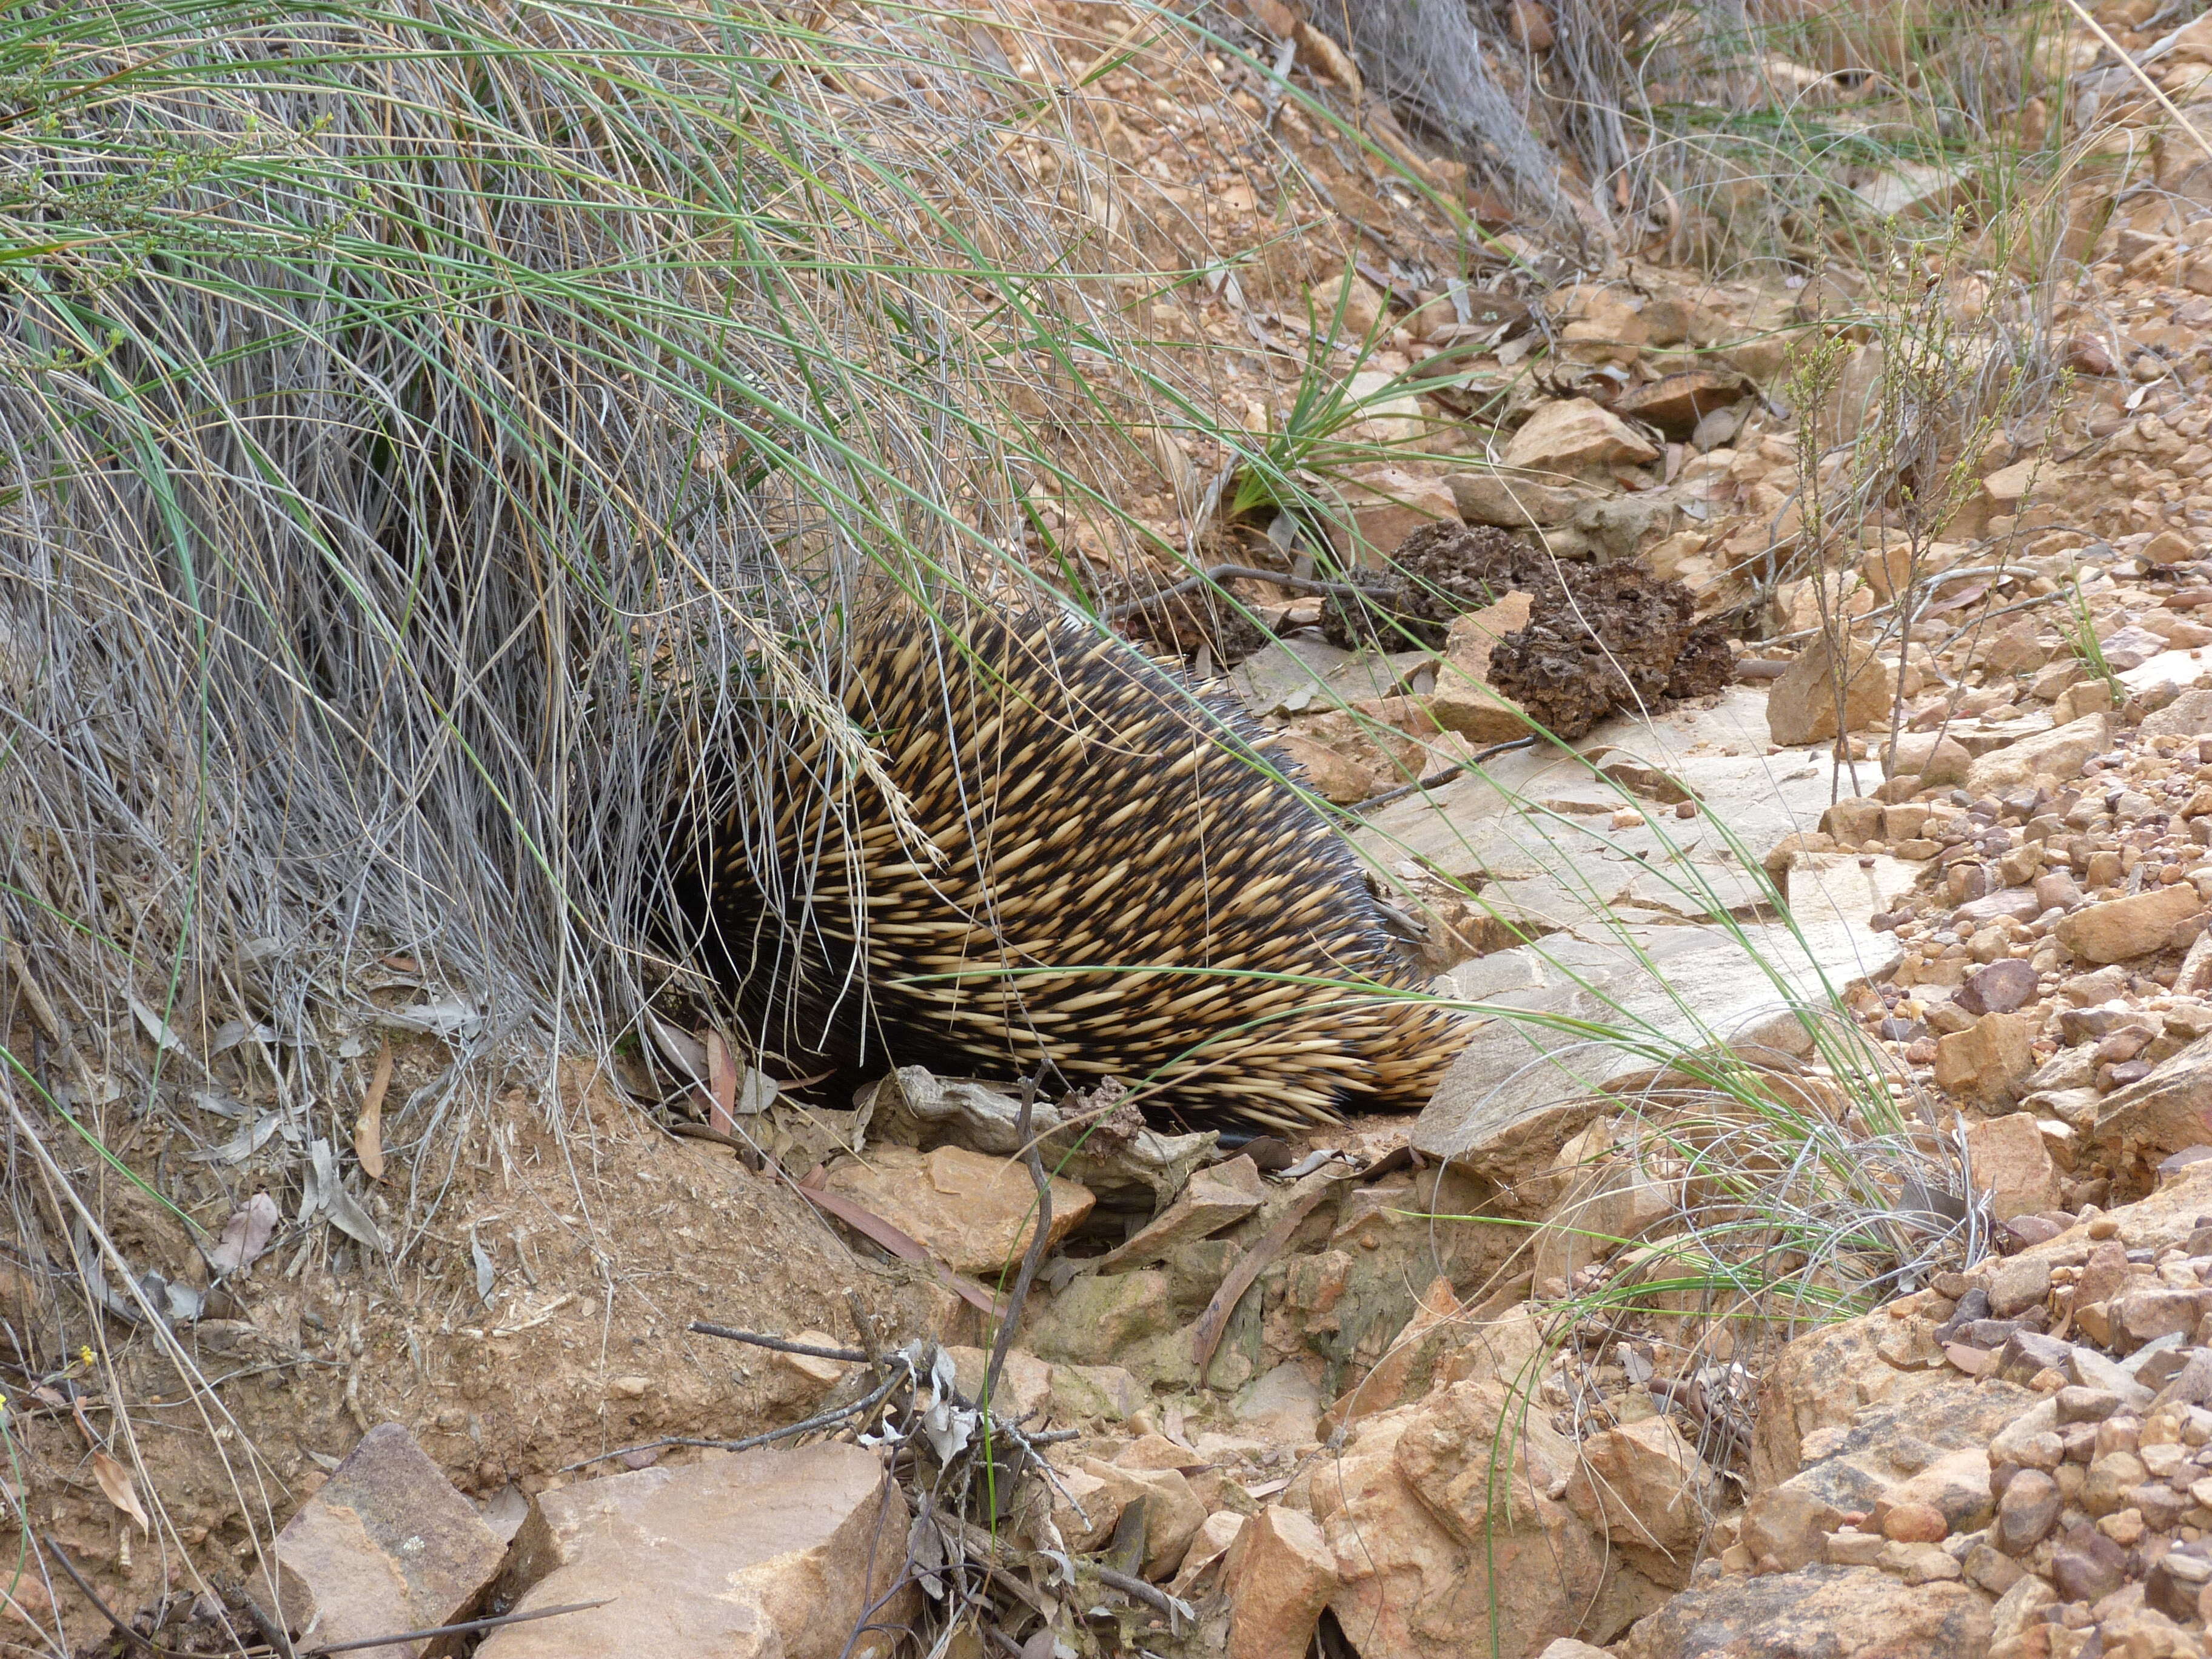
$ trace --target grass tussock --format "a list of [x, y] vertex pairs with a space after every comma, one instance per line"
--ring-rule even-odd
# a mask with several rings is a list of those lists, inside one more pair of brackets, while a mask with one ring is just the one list
[[1082, 447], [1017, 410], [1086, 398], [1079, 342], [1110, 363], [1116, 321], [1071, 274], [1100, 262], [1103, 198], [1036, 190], [1002, 161], [1004, 133], [1050, 118], [1017, 76], [981, 69], [939, 19], [890, 13], [811, 30], [764, 9], [605, 5], [264, 6], [20, 8], [0, 39], [0, 75], [17, 110], [0, 132], [0, 422], [9, 435], [0, 469], [0, 817], [25, 827], [0, 867], [0, 920], [78, 1020], [121, 1022], [125, 984], [202, 1059], [207, 1034], [238, 1015], [304, 1032], [362, 962], [395, 950], [430, 962], [497, 1027], [615, 1015], [646, 981], [638, 880], [684, 738], [712, 744], [738, 725], [830, 728], [859, 765], [866, 754], [830, 699], [838, 619], [864, 586], [973, 592], [1008, 581], [1030, 475]]

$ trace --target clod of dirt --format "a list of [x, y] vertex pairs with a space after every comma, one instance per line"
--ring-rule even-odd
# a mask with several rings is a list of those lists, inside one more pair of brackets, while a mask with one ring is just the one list
[[[1162, 599], [1130, 611], [1119, 619], [1119, 629], [1129, 639], [1155, 653], [1195, 660], [1204, 650], [1217, 667], [1231, 667], [1257, 652], [1268, 638], [1260, 625], [1218, 592], [1201, 589]], [[1102, 586], [1101, 595], [1109, 607], [1149, 598], [1182, 580], [1182, 572], [1150, 572], [1113, 579]]]
[[1442, 649], [1453, 618], [1490, 605], [1514, 588], [1528, 589], [1532, 580], [1550, 576], [1553, 561], [1515, 534], [1494, 526], [1440, 523], [1423, 526], [1405, 537], [1382, 572], [1358, 574], [1349, 582], [1361, 595], [1333, 594], [1323, 606], [1322, 624], [1326, 639], [1343, 649], [1376, 645], [1385, 650], [1403, 650], [1415, 642], [1431, 649]]
[[1616, 563], [1589, 568], [1561, 567], [1560, 580], [1538, 594], [1528, 627], [1502, 637], [1490, 656], [1490, 683], [1556, 735], [1570, 738], [1582, 735], [1616, 708], [1641, 708], [1721, 689], [1733, 666], [1723, 627], [1717, 620], [1695, 623], [1693, 598], [1679, 580], [1660, 580], [1638, 564]]
[[1694, 598], [1679, 580], [1659, 579], [1641, 565], [1627, 562], [1595, 566], [1563, 562], [1509, 532], [1490, 526], [1436, 523], [1414, 531], [1399, 545], [1386, 570], [1354, 580], [1366, 603], [1334, 596], [1324, 608], [1323, 633], [1341, 647], [1373, 643], [1387, 649], [1406, 648], [1408, 637], [1441, 649], [1452, 617], [1487, 606], [1513, 590], [1528, 592], [1534, 600], [1528, 627], [1501, 639], [1490, 658], [1489, 682], [1561, 738], [1578, 737], [1617, 708], [1638, 708], [1717, 692], [1733, 678], [1733, 660], [1723, 625], [1716, 619], [1696, 622]]

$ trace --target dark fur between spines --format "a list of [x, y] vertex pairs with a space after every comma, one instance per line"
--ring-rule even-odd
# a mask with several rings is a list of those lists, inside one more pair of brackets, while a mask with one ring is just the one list
[[917, 1062], [945, 1074], [1026, 1076], [1045, 1058], [1072, 1084], [1116, 1075], [1144, 1089], [1141, 1103], [1155, 1119], [1292, 1128], [1357, 1109], [1417, 1109], [1460, 1041], [1457, 1022], [1401, 994], [1415, 986], [1348, 847], [1277, 773], [1296, 774], [1237, 706], [1074, 620], [991, 619], [970, 625], [963, 642], [915, 619], [878, 623], [853, 643], [843, 700], [942, 861], [902, 842], [882, 793], [817, 739], [767, 766], [776, 811], [770, 848], [732, 810], [714, 838], [687, 837], [712, 883], [691, 884], [708, 958], [757, 1042], [793, 1062], [870, 1067]]

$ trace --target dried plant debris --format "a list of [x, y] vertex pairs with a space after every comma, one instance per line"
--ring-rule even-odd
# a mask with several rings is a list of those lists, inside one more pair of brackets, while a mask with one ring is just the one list
[[1555, 562], [1522, 538], [1494, 526], [1439, 523], [1416, 529], [1399, 544], [1384, 571], [1353, 574], [1346, 585], [1357, 592], [1332, 594], [1322, 608], [1324, 637], [1343, 649], [1378, 643], [1385, 650], [1404, 650], [1416, 645], [1441, 649], [1455, 617], [1492, 605], [1510, 591], [1534, 591], [1538, 582], [1549, 580]]
[[1614, 709], [1648, 710], [1675, 700], [1717, 692], [1732, 678], [1733, 659], [1719, 619], [1694, 620], [1694, 599], [1680, 581], [1658, 579], [1641, 565], [1622, 563], [1591, 567], [1559, 566], [1560, 580], [1539, 592], [1528, 627], [1501, 637], [1491, 657], [1491, 684], [1521, 706], [1530, 717], [1561, 738], [1580, 737]]
[[1719, 618], [1697, 621], [1695, 599], [1680, 581], [1660, 579], [1641, 563], [1582, 564], [1558, 560], [1516, 534], [1491, 526], [1441, 523], [1416, 529], [1401, 544], [1386, 571], [1352, 577], [1356, 594], [1338, 592], [1323, 606], [1324, 635], [1340, 647], [1376, 642], [1384, 648], [1443, 647], [1453, 618], [1487, 607], [1518, 591], [1534, 600], [1528, 627], [1503, 635], [1490, 656], [1490, 683], [1559, 738], [1580, 737], [1614, 709], [1644, 709], [1720, 690], [1734, 675], [1726, 627]]
[[1260, 649], [1269, 637], [1260, 623], [1226, 593], [1202, 586], [1194, 591], [1167, 592], [1183, 580], [1181, 571], [1153, 570], [1132, 573], [1102, 584], [1099, 598], [1127, 637], [1155, 654], [1181, 658], [1211, 670], [1234, 666]]

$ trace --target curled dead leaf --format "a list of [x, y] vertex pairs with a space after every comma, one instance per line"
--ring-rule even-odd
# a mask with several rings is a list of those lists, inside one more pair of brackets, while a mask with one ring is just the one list
[[363, 1172], [372, 1180], [382, 1181], [386, 1166], [380, 1136], [380, 1111], [394, 1070], [392, 1047], [388, 1038], [380, 1045], [370, 1083], [365, 1093], [354, 1134], [354, 1147]]
[[222, 1237], [209, 1255], [210, 1267], [217, 1274], [234, 1273], [247, 1266], [266, 1250], [282, 1217], [273, 1199], [265, 1192], [258, 1192], [227, 1221]]
[[708, 1060], [709, 1079], [709, 1127], [723, 1134], [732, 1133], [735, 1127], [732, 1114], [738, 1076], [733, 1055], [719, 1032], [709, 1028], [705, 1033], [705, 1046]]
[[104, 1450], [94, 1449], [90, 1455], [95, 1480], [113, 1507], [138, 1523], [143, 1534], [150, 1534], [150, 1522], [138, 1498], [130, 1474], [120, 1462]]

